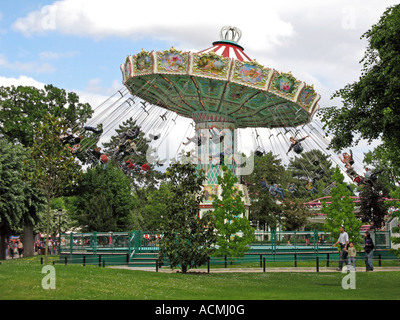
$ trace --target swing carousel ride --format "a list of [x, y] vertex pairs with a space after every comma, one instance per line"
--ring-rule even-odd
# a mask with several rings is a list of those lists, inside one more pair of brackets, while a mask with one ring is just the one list
[[[173, 48], [163, 51], [142, 51], [133, 55], [129, 55], [121, 66], [123, 78], [123, 87], [99, 107], [98, 113], [103, 116], [92, 119], [93, 124], [103, 120], [105, 132], [111, 130], [115, 125], [129, 114], [152, 143], [158, 143], [158, 147], [150, 148], [154, 153], [165, 140], [178, 120], [183, 118], [191, 119], [185, 134], [175, 139], [182, 139], [179, 147], [191, 145], [195, 147], [194, 160], [199, 170], [203, 169], [207, 175], [204, 187], [206, 196], [200, 211], [212, 209], [212, 193], [217, 195], [221, 192], [217, 180], [223, 173], [221, 166], [225, 165], [240, 179], [252, 163], [242, 163], [240, 134], [241, 130], [251, 130], [255, 156], [262, 155], [267, 149], [278, 155], [286, 154], [288, 147], [299, 154], [304, 148], [290, 144], [290, 137], [299, 140], [309, 137], [302, 143], [306, 150], [312, 150], [317, 146], [326, 154], [332, 152], [326, 149], [329, 143], [319, 122], [312, 119], [319, 108], [320, 95], [309, 85], [297, 79], [289, 72], [279, 72], [271, 68], [265, 67], [246, 55], [243, 47], [238, 44], [242, 34], [238, 28], [227, 26], [220, 30], [220, 40], [213, 42], [211, 47], [196, 53], [179, 51]], [[236, 188], [242, 191], [246, 208], [250, 205], [246, 186], [238, 183]], [[337, 165], [343, 169], [343, 163], [338, 160]], [[338, 156], [331, 154], [334, 161]]]

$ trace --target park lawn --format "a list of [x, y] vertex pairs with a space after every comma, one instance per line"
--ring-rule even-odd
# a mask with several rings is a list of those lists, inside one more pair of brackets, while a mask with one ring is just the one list
[[56, 280], [56, 290], [43, 290], [42, 285], [42, 280], [45, 275], [41, 273], [43, 267], [38, 257], [3, 261], [0, 267], [0, 300], [81, 300], [196, 300], [328, 300], [362, 300], [366, 299], [395, 300], [400, 300], [400, 271], [386, 272], [356, 273], [356, 290], [342, 288], [342, 280], [345, 274], [338, 273], [279, 273], [275, 272], [267, 273], [225, 273], [197, 274], [163, 273], [106, 268], [95, 266], [69, 265], [55, 264]]

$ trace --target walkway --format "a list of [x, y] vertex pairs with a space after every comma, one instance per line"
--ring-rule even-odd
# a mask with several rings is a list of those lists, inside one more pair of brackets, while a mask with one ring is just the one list
[[[263, 268], [211, 268], [209, 273], [263, 273]], [[273, 272], [312, 272], [316, 272], [316, 267], [282, 267], [280, 268], [266, 268], [266, 273]], [[110, 266], [107, 268], [124, 269], [133, 270], [137, 271], [141, 271], [156, 272], [156, 268], [146, 267], [139, 267], [117, 266]], [[374, 272], [400, 271], [400, 267], [374, 267]], [[161, 268], [157, 271], [160, 273], [180, 273], [180, 269]], [[334, 272], [338, 273], [335, 267], [320, 267], [318, 272]], [[186, 273], [193, 274], [200, 273], [205, 274], [207, 273], [207, 269], [191, 269]], [[360, 272], [366, 272], [366, 268], [359, 268], [355, 271]]]

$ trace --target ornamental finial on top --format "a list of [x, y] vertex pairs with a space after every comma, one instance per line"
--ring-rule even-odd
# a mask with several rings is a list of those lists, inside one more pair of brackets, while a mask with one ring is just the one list
[[220, 38], [221, 40], [225, 40], [232, 41], [238, 43], [242, 35], [242, 33], [240, 29], [236, 27], [228, 26], [223, 26], [220, 32]]

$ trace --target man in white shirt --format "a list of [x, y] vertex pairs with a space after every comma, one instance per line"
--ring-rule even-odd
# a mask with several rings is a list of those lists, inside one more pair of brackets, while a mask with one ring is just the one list
[[343, 262], [346, 261], [347, 252], [347, 248], [349, 241], [349, 237], [347, 233], [345, 230], [344, 226], [341, 226], [340, 229], [340, 234], [337, 242], [332, 245], [335, 246], [338, 244], [340, 244], [341, 248], [340, 252], [339, 261], [338, 271], [341, 271], [343, 266]]

